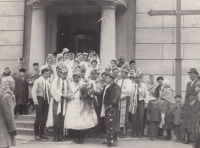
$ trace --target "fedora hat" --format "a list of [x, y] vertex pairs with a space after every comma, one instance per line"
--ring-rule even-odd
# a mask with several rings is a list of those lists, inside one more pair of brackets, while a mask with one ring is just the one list
[[198, 74], [197, 69], [193, 68], [192, 67], [188, 73], [194, 73], [198, 75], [199, 75], [199, 72]]

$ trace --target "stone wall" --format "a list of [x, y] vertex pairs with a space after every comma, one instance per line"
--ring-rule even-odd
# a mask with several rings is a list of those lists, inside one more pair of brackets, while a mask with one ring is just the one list
[[3, 69], [6, 67], [10, 67], [12, 71], [13, 68], [16, 64], [18, 57], [22, 56], [23, 52], [23, 40], [24, 20], [24, 4], [25, 4], [24, 0], [0, 0], [0, 73], [2, 73]]
[[[176, 0], [166, 0], [168, 1], [160, 0], [136, 0], [136, 46], [135, 44], [136, 52], [136, 59], [139, 67], [146, 75], [146, 80], [148, 77], [147, 75], [151, 73], [156, 75], [156, 77], [161, 75], [168, 79], [172, 82], [172, 87], [175, 91], [175, 67], [176, 47], [176, 15], [151, 16], [146, 13], [151, 9], [156, 10], [176, 10]], [[200, 15], [183, 15], [182, 18], [182, 56], [183, 60], [182, 65], [182, 95], [184, 96], [186, 87], [186, 83], [190, 80], [187, 74], [188, 70], [193, 67], [200, 71], [200, 27]], [[182, 10], [196, 10], [200, 9], [200, 0], [182, 0]]]

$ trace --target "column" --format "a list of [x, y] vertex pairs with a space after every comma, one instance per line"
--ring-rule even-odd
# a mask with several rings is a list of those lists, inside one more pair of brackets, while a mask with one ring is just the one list
[[115, 12], [116, 6], [115, 4], [111, 2], [107, 2], [107, 3], [100, 4], [102, 5], [102, 14], [101, 19], [102, 17], [101, 26], [101, 32], [100, 49], [100, 56], [101, 62], [103, 66], [104, 67], [105, 67], [109, 64], [112, 59], [116, 58], [116, 31], [115, 16]]
[[46, 56], [46, 8], [48, 5], [44, 3], [36, 2], [35, 2], [31, 4], [32, 8], [32, 24], [31, 33], [30, 50], [30, 56], [29, 67], [29, 71], [33, 69], [32, 68], [33, 63], [37, 63], [36, 62], [40, 64], [40, 67], [45, 64]]

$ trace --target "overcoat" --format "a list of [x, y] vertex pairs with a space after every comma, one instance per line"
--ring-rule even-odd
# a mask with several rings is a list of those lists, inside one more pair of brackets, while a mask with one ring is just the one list
[[195, 96], [196, 98], [197, 94], [195, 90], [196, 87], [195, 86], [196, 83], [200, 81], [199, 79], [196, 79], [191, 87], [191, 83], [193, 82], [188, 82], [187, 85], [185, 98], [185, 102], [184, 115], [183, 124], [184, 128], [189, 128], [189, 121], [191, 114], [192, 107], [190, 106], [189, 99], [191, 96]]
[[15, 146], [16, 144], [15, 138], [14, 136], [9, 133], [12, 132], [16, 131], [16, 127], [14, 117], [14, 112], [15, 100], [13, 96], [8, 93], [5, 93], [4, 95], [0, 97], [0, 147], [8, 147]]
[[26, 105], [28, 97], [28, 83], [26, 77], [23, 81], [21, 77], [17, 77], [15, 80], [15, 93], [16, 101], [16, 105], [23, 104], [21, 105]]

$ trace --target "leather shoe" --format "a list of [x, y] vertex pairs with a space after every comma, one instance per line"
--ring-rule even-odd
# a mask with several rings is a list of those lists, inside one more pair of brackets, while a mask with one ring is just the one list
[[35, 135], [35, 140], [42, 140], [42, 139], [38, 134], [36, 137]]
[[182, 140], [179, 141], [179, 143], [184, 143], [186, 141], [182, 139]]
[[101, 144], [107, 144], [107, 140], [103, 140], [105, 141]]
[[49, 139], [47, 136], [41, 135], [39, 136], [43, 139]]
[[131, 137], [134, 138], [138, 137], [137, 136], [136, 132], [135, 134], [134, 132]]
[[58, 138], [56, 137], [58, 136], [54, 137], [53, 142], [59, 142]]
[[64, 142], [65, 140], [60, 136], [59, 135], [58, 139], [60, 142]]
[[118, 146], [118, 145], [117, 141], [114, 141], [113, 145], [111, 146], [116, 147]]

